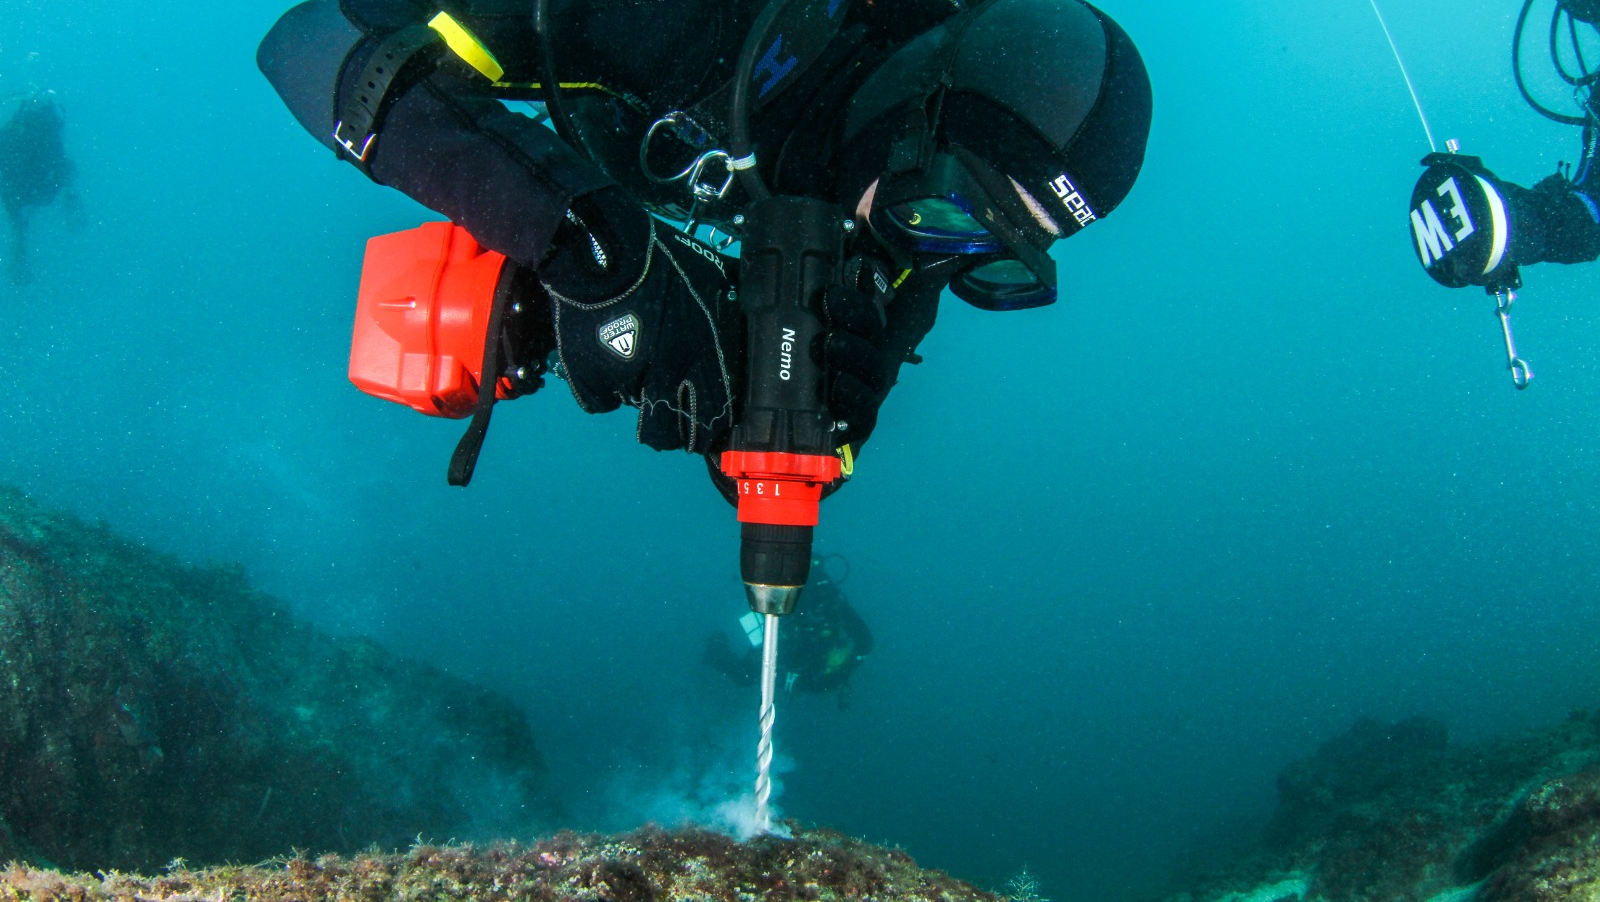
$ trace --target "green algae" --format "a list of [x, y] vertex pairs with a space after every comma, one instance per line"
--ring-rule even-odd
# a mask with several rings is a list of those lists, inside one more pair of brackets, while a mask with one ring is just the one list
[[941, 872], [922, 869], [902, 851], [875, 846], [829, 831], [792, 826], [793, 838], [759, 837], [742, 843], [708, 830], [646, 828], [625, 835], [603, 836], [564, 832], [530, 845], [418, 845], [403, 853], [281, 858], [255, 865], [191, 870], [178, 863], [159, 876], [66, 873], [14, 865], [0, 873], [0, 902], [131, 900], [274, 902], [329, 900], [419, 900], [503, 902], [893, 902], [1002, 902], [1003, 898], [976, 889]]
[[191, 566], [121, 538], [105, 527], [41, 508], [16, 491], [0, 486], [0, 775], [0, 857], [82, 869], [150, 870], [178, 857], [198, 862], [259, 859], [294, 847], [351, 853], [372, 843], [401, 848], [419, 833], [469, 838], [531, 835], [553, 822], [553, 807], [542, 785], [544, 766], [525, 715], [509, 700], [432, 668], [397, 658], [367, 639], [332, 637], [296, 619], [284, 602], [253, 590], [237, 565]]
[[1174, 902], [1234, 902], [1242, 898], [1276, 898], [1292, 876], [1298, 884], [1281, 897], [1309, 902], [1433, 902], [1443, 899], [1470, 899], [1474, 902], [1600, 902], [1600, 712], [1577, 711], [1559, 725], [1469, 746], [1450, 746], [1434, 726], [1413, 720], [1390, 725], [1364, 720], [1310, 757], [1291, 764], [1280, 777], [1280, 807], [1261, 844], [1229, 868], [1170, 898]]

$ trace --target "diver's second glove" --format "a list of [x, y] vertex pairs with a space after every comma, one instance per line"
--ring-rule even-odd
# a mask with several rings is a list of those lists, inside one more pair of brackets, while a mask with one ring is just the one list
[[822, 332], [812, 354], [827, 375], [827, 403], [835, 420], [846, 424], [837, 436], [839, 444], [861, 445], [874, 431], [881, 406], [895, 383], [901, 364], [917, 359], [914, 351], [933, 324], [940, 287], [896, 293], [886, 267], [866, 256], [855, 256], [846, 263], [844, 284], [829, 290], [824, 296]]
[[624, 404], [639, 408], [638, 441], [659, 450], [682, 449], [705, 455], [725, 448], [733, 422], [734, 379], [741, 373], [744, 339], [743, 317], [731, 295], [726, 262], [710, 249], [673, 230], [661, 227], [620, 189], [607, 189], [576, 201], [554, 243], [554, 252], [539, 268], [539, 278], [551, 300], [559, 367], [581, 408], [592, 413], [609, 412]]

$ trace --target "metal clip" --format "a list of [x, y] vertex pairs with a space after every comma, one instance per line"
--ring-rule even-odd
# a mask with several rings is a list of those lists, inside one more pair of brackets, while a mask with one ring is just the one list
[[1534, 375], [1526, 361], [1518, 355], [1512, 331], [1510, 320], [1511, 308], [1516, 298], [1514, 292], [1507, 290], [1496, 290], [1495, 295], [1497, 303], [1496, 314], [1501, 324], [1508, 358], [1508, 365], [1515, 387], [1519, 390], [1526, 390]]
[[[735, 175], [734, 171], [728, 164], [731, 158], [728, 154], [720, 150], [714, 150], [701, 155], [694, 161], [689, 179], [691, 190], [695, 198], [699, 200], [723, 199], [734, 181]], [[724, 178], [719, 186], [702, 180], [705, 168], [713, 160], [720, 162], [724, 169]]]
[[[732, 158], [724, 150], [714, 149], [701, 152], [682, 169], [671, 175], [664, 175], [655, 171], [650, 164], [650, 152], [657, 135], [665, 128], [677, 133], [686, 130], [692, 131], [687, 141], [681, 133], [677, 137], [690, 147], [703, 146], [712, 140], [686, 113], [675, 111], [666, 114], [652, 124], [640, 145], [639, 152], [640, 167], [647, 178], [658, 184], [669, 184], [687, 180], [691, 196], [697, 201], [719, 200], [725, 197], [734, 182], [735, 174]], [[708, 177], [706, 170], [713, 163], [720, 164], [725, 172], [719, 183], [714, 176]]]
[[706, 242], [719, 252], [725, 252], [739, 240], [737, 234], [725, 233], [713, 226], [709, 230], [709, 234]]

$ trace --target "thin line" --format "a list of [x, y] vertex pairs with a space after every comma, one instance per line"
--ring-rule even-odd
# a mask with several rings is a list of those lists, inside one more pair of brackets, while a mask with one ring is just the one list
[[1436, 152], [1437, 148], [1431, 129], [1425, 115], [1412, 80], [1406, 68], [1400, 53], [1384, 18], [1375, 0], [1369, 0], [1387, 39], [1419, 116], [1431, 149]]

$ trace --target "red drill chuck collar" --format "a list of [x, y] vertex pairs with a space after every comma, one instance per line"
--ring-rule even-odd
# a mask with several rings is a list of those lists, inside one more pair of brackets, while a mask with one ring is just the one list
[[816, 526], [819, 521], [819, 507], [823, 488], [841, 477], [841, 463], [839, 458], [829, 455], [806, 455], [777, 452], [727, 451], [721, 456], [722, 471], [736, 482], [738, 503], [738, 520], [743, 523], [756, 523], [781, 526]]

